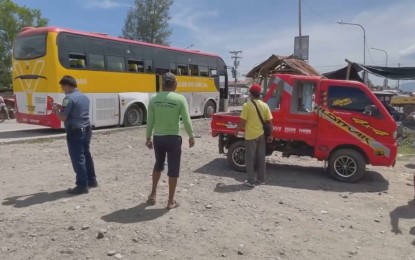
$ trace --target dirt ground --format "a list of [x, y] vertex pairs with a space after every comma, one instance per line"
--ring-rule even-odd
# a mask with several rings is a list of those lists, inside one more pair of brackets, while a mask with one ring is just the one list
[[[281, 158], [278, 154], [268, 159], [266, 185], [250, 189], [243, 186], [244, 174], [233, 171], [228, 165], [224, 156], [218, 154], [217, 139], [210, 136], [208, 119], [193, 123], [197, 136], [195, 148], [184, 147], [177, 197], [180, 207], [170, 211], [164, 209], [167, 202], [167, 176], [163, 175], [159, 188], [158, 201], [155, 206], [146, 206], [145, 201], [150, 190], [153, 153], [144, 146], [144, 129], [134, 129], [94, 135], [92, 147], [100, 187], [92, 189], [88, 195], [68, 196], [66, 190], [74, 185], [74, 174], [69, 161], [65, 140], [59, 140], [2, 145], [0, 184], [0, 259], [229, 259], [415, 259], [415, 206], [411, 200], [414, 195], [412, 180], [415, 169], [414, 157], [401, 157], [395, 168], [369, 167], [367, 176], [357, 184], [340, 183], [329, 178], [323, 171], [323, 163], [307, 158]], [[392, 225], [396, 226], [394, 234]]]

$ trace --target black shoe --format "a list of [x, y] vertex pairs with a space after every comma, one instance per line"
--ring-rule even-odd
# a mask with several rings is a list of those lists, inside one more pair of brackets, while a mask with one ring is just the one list
[[82, 187], [76, 186], [76, 187], [68, 189], [67, 193], [69, 194], [76, 195], [85, 194], [89, 193], [88, 187]]
[[90, 188], [94, 188], [98, 187], [98, 182], [96, 180], [92, 180], [94, 181], [88, 182], [88, 187]]

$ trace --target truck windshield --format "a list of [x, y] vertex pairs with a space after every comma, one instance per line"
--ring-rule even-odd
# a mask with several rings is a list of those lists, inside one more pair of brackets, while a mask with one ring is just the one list
[[37, 35], [23, 36], [16, 38], [13, 50], [13, 55], [15, 59], [23, 60], [27, 60], [41, 57], [45, 55], [46, 53], [46, 34], [41, 34]]

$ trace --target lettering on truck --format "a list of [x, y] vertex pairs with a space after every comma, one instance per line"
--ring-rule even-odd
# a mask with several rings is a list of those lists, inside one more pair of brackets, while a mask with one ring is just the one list
[[317, 110], [319, 111], [318, 116], [326, 120], [345, 131], [373, 149], [374, 154], [378, 156], [383, 156], [390, 157], [390, 149], [388, 148], [371, 137], [362, 132], [356, 128], [350, 125], [344, 121], [339, 117], [327, 110], [323, 108], [319, 107]]

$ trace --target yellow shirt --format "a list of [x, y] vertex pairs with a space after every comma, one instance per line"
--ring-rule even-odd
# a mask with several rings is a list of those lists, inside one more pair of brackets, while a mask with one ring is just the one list
[[[243, 105], [242, 112], [240, 118], [246, 120], [245, 129], [245, 140], [253, 140], [258, 138], [264, 134], [263, 127], [262, 123], [259, 117], [255, 107], [252, 101], [248, 101]], [[272, 115], [270, 110], [267, 104], [260, 100], [255, 100], [255, 101], [264, 121], [272, 120]]]

